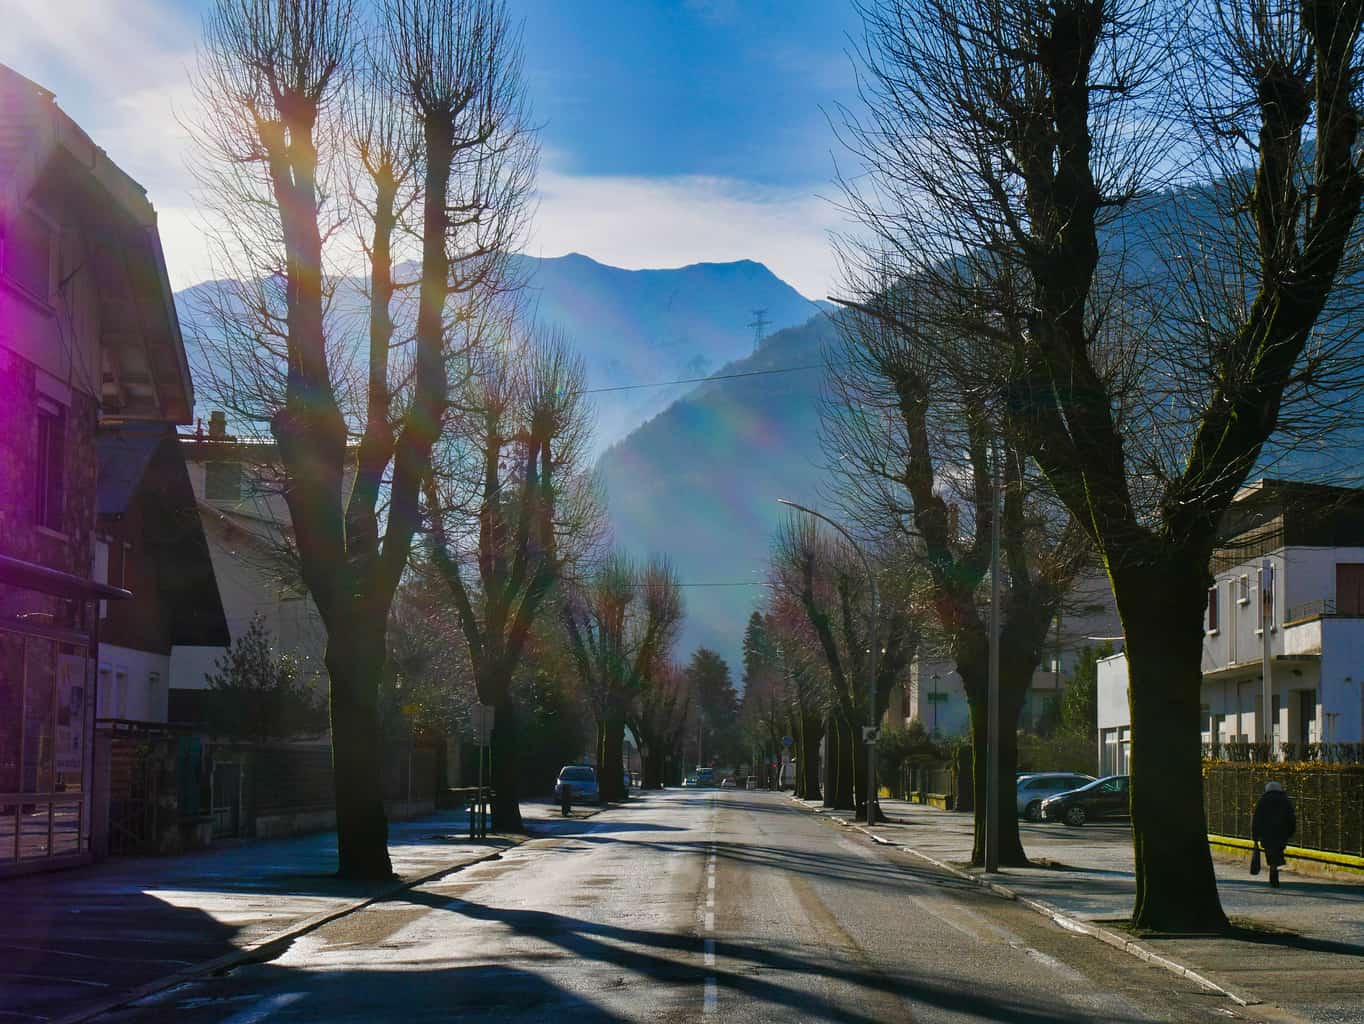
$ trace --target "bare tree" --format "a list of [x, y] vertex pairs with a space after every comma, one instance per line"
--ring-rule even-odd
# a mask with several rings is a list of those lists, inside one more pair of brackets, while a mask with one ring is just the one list
[[613, 553], [587, 580], [567, 591], [561, 612], [582, 683], [598, 726], [597, 751], [600, 789], [604, 800], [625, 799], [621, 770], [624, 727], [646, 682], [655, 676], [675, 641], [683, 614], [681, 594], [674, 570], [665, 560], [653, 560], [641, 569], [625, 556]]
[[436, 472], [427, 480], [428, 509], [431, 514], [431, 562], [448, 589], [472, 662], [479, 700], [495, 708], [492, 771], [494, 827], [502, 831], [521, 831], [518, 725], [511, 687], [531, 634], [567, 567], [596, 540], [598, 503], [584, 466], [591, 425], [590, 410], [583, 395], [584, 365], [563, 340], [550, 334], [526, 339], [514, 335], [478, 353], [475, 371], [454, 398], [444, 439], [438, 448]]
[[[932, 298], [906, 285], [863, 288], [859, 300], [840, 319], [840, 341], [828, 352], [830, 386], [823, 413], [823, 440], [845, 508], [864, 526], [903, 538], [900, 550], [915, 562], [950, 655], [962, 680], [971, 714], [975, 829], [972, 863], [984, 864], [989, 676], [988, 576], [994, 530], [1000, 531], [1001, 581], [999, 752], [996, 778], [1001, 792], [1011, 792], [1017, 764], [1017, 723], [1041, 660], [1047, 634], [1077, 573], [1090, 562], [1092, 549], [1085, 534], [1045, 488], [1024, 452], [1006, 440], [1001, 448], [1001, 519], [996, 523], [991, 441], [998, 433], [976, 379], [969, 371], [978, 363], [969, 350], [979, 340], [945, 338]], [[999, 860], [1006, 865], [1027, 864], [1015, 815], [1005, 810], [1000, 821]]]
[[983, 0], [886, 0], [864, 4], [864, 113], [845, 117], [847, 142], [870, 174], [847, 184], [848, 203], [870, 229], [872, 243], [848, 247], [879, 280], [913, 279], [934, 294], [954, 336], [975, 336], [995, 347], [978, 386], [1011, 441], [1034, 461], [1103, 557], [1124, 626], [1132, 713], [1132, 809], [1137, 876], [1135, 924], [1156, 929], [1205, 930], [1225, 926], [1207, 844], [1200, 778], [1199, 717], [1203, 610], [1222, 517], [1251, 471], [1303, 435], [1292, 428], [1321, 429], [1324, 396], [1354, 394], [1360, 364], [1343, 288], [1359, 280], [1351, 263], [1360, 201], [1360, 2], [1301, 4], [1278, 0], [1211, 0], [1195, 5], [1087, 0], [1044, 3]]
[[692, 708], [692, 697], [685, 674], [672, 662], [657, 658], [655, 664], [641, 681], [640, 691], [633, 707], [627, 714], [626, 721], [637, 742], [642, 760], [642, 786], [646, 789], [660, 789], [674, 773], [682, 758], [681, 750], [684, 733]]
[[[471, 304], [487, 302], [501, 287], [506, 259], [519, 238], [536, 157], [522, 102], [520, 45], [500, 0], [387, 0], [377, 24], [368, 25], [354, 0], [218, 0], [207, 21], [196, 84], [204, 113], [195, 131], [201, 144], [200, 181], [221, 217], [216, 249], [237, 283], [210, 307], [220, 351], [230, 350], [212, 389], [268, 424], [276, 442], [301, 575], [326, 627], [341, 875], [374, 879], [391, 875], [379, 766], [378, 699], [389, 611], [420, 523], [421, 488], [444, 414], [452, 350], [480, 339], [462, 330]], [[395, 241], [406, 202], [421, 213], [415, 229], [420, 256], [416, 319], [405, 360], [392, 359]], [[369, 311], [364, 317], [328, 316], [342, 268], [352, 261], [341, 227], [361, 209], [372, 223], [353, 232], [366, 241]], [[364, 171], [348, 180], [369, 182], [369, 204], [340, 202], [346, 165], [357, 159]], [[368, 341], [363, 374], [348, 356]], [[367, 29], [377, 39], [371, 54], [356, 43]], [[346, 328], [364, 323], [363, 341]]]
[[[862, 726], [872, 720], [867, 689], [871, 636], [868, 580], [862, 567], [845, 541], [827, 541], [807, 518], [788, 518], [778, 531], [772, 559], [772, 584], [778, 594], [798, 602], [825, 666], [830, 712], [825, 734], [829, 751], [825, 799], [831, 806], [848, 809], [869, 805]], [[877, 639], [875, 721], [880, 722], [888, 706], [890, 691], [913, 656], [918, 637], [917, 624], [909, 603], [893, 599], [891, 591], [882, 584], [875, 634]]]

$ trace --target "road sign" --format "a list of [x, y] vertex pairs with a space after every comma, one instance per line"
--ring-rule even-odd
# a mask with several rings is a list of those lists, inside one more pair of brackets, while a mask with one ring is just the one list
[[871, 726], [863, 726], [861, 731], [865, 743], [875, 743], [879, 735], [879, 728]]
[[790, 736], [783, 736], [781, 742], [784, 747], [789, 747], [793, 745], [793, 738]]
[[495, 711], [494, 707], [490, 705], [475, 704], [471, 710], [471, 719], [475, 732], [480, 736], [480, 742], [486, 743], [494, 727]]

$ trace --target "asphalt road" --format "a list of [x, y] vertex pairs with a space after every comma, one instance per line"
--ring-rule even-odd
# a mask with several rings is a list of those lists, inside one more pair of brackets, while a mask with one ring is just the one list
[[1086, 937], [1071, 935], [1038, 916], [810, 814], [780, 795], [727, 790], [654, 793], [561, 831], [332, 923], [298, 940], [277, 958], [174, 989], [101, 1020], [198, 1024], [260, 1024], [264, 1022], [585, 1021], [1006, 1021], [1010, 1022], [1259, 1020], [1258, 1015]]

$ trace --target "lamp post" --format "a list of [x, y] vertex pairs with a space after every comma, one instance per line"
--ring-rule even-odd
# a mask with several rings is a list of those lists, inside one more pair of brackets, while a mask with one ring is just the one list
[[940, 677], [936, 671], [931, 677], [933, 685], [931, 701], [933, 706], [932, 729], [932, 735], [936, 737], [938, 732], [936, 721], [939, 700], [938, 693], [938, 685]]
[[850, 544], [862, 563], [868, 584], [870, 599], [869, 634], [870, 646], [868, 689], [868, 705], [869, 724], [865, 730], [867, 751], [866, 820], [869, 825], [875, 821], [874, 809], [876, 792], [875, 775], [875, 739], [877, 726], [876, 705], [876, 674], [879, 645], [877, 636], [878, 602], [874, 578], [869, 562], [861, 547], [844, 527], [824, 514], [789, 500], [778, 497], [778, 503], [808, 514], [828, 524], [838, 531]]
[[1000, 576], [1000, 521], [1002, 513], [1001, 457], [999, 444], [996, 438], [992, 444], [994, 465], [993, 469], [991, 541], [991, 607], [989, 634], [986, 809], [984, 853], [984, 870], [990, 873], [999, 871], [1000, 812], [999, 747], [1000, 735], [999, 704], [999, 666], [1001, 581]]

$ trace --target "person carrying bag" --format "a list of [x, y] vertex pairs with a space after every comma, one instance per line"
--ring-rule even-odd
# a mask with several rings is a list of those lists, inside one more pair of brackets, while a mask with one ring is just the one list
[[1286, 860], [1284, 852], [1289, 840], [1296, 831], [1296, 820], [1292, 803], [1280, 783], [1272, 781], [1266, 784], [1265, 791], [1256, 805], [1252, 823], [1252, 837], [1257, 845], [1251, 861], [1251, 875], [1258, 874], [1260, 847], [1264, 849], [1264, 859], [1269, 867], [1269, 883], [1271, 887], [1279, 888], [1279, 868], [1284, 865]]

